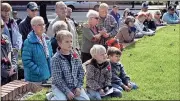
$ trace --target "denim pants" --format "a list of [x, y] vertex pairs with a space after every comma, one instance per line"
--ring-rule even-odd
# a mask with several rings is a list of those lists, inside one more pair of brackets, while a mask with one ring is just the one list
[[[119, 89], [121, 91], [123, 91], [123, 88], [122, 87], [118, 85], [113, 83], [112, 86], [113, 87]], [[134, 90], [138, 88], [138, 87], [135, 83], [131, 82], [130, 83], [133, 90], [134, 88]]]
[[[87, 89], [87, 94], [91, 100], [101, 100], [102, 98], [99, 92], [91, 89]], [[112, 91], [114, 92], [108, 95], [103, 97], [103, 98], [106, 97], [122, 97], [122, 94], [120, 90], [115, 88], [112, 89], [115, 91]]]
[[[54, 95], [51, 100], [68, 100], [67, 96], [55, 86], [53, 84], [52, 86], [52, 92]], [[83, 88], [81, 88], [80, 96], [73, 98], [76, 100], [90, 100], [88, 96]]]

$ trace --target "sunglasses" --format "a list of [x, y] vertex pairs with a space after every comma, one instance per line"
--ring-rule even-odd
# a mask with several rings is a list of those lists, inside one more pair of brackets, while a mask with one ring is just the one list
[[37, 26], [45, 26], [45, 24], [37, 24]]
[[4, 28], [4, 25], [1, 25], [1, 28]]

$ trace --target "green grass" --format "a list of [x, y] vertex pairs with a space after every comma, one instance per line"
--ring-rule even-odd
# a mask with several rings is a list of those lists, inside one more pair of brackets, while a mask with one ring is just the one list
[[[131, 81], [135, 82], [139, 87], [139, 89], [131, 91], [132, 92], [123, 92], [123, 97], [121, 98], [109, 98], [106, 100], [180, 100], [180, 68], [179, 70], [180, 61], [179, 57], [180, 55], [179, 51], [180, 31], [180, 25], [171, 25], [173, 26], [168, 26], [157, 31], [156, 35], [151, 37], [145, 37], [141, 39], [133, 45], [130, 46], [125, 49], [121, 58], [123, 64], [125, 68], [127, 74], [131, 77]], [[40, 92], [31, 97], [31, 100], [45, 100], [45, 92]]]

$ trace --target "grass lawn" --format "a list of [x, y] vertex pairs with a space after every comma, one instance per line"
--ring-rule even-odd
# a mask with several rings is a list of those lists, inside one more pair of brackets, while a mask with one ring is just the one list
[[[180, 100], [180, 67], [179, 69], [180, 64], [180, 60], [179, 58], [180, 54], [179, 49], [180, 49], [179, 45], [180, 37], [180, 25], [171, 25], [173, 26], [168, 26], [157, 31], [156, 35], [151, 37], [145, 37], [141, 39], [133, 45], [130, 46], [126, 48], [123, 52], [121, 59], [124, 66], [127, 74], [131, 77], [131, 81], [135, 82], [139, 87], [139, 88], [140, 89], [129, 92], [123, 92], [123, 97], [121, 98], [110, 98], [107, 100]], [[38, 93], [33, 96], [28, 99], [30, 100], [45, 100], [45, 94], [46, 90], [44, 90], [40, 93]]]

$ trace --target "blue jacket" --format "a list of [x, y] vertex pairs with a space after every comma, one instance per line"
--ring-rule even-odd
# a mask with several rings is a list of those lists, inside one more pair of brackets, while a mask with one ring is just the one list
[[167, 22], [167, 24], [177, 24], [178, 22], [179, 20], [180, 22], [180, 17], [179, 19], [176, 13], [172, 14], [174, 15], [168, 13], [167, 11], [163, 16], [162, 19], [164, 22]]
[[119, 27], [120, 14], [119, 13], [115, 14], [112, 10], [110, 13], [110, 15], [112, 15], [114, 17]]
[[[41, 82], [46, 80], [50, 78], [50, 59], [52, 56], [52, 48], [49, 40], [46, 40], [49, 51], [49, 58], [46, 58], [45, 51], [44, 53], [43, 47], [40, 43], [35, 34], [34, 31], [31, 31], [28, 35], [27, 39], [25, 40], [22, 55], [22, 59], [24, 67], [24, 73], [25, 79], [26, 81], [35, 82]], [[42, 34], [45, 35], [47, 34]]]

